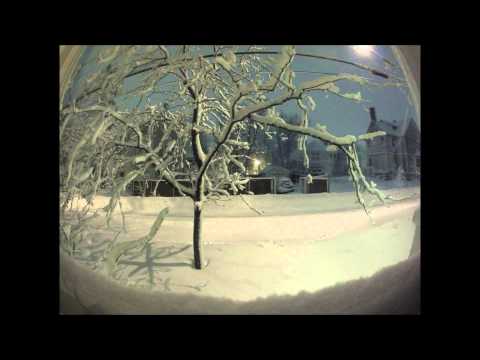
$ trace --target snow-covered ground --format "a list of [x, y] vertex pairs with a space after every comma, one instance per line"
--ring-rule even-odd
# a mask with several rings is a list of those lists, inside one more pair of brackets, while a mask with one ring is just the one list
[[[241, 196], [232, 196], [226, 200], [216, 201], [211, 201], [205, 204], [203, 214], [207, 217], [259, 217], [257, 213], [251, 210], [244, 200], [267, 216], [290, 215], [338, 211], [360, 208], [355, 196], [352, 191], [352, 184], [346, 179], [341, 179], [331, 183], [331, 193], [305, 194], [296, 192], [284, 194], [247, 195]], [[139, 214], [146, 215], [157, 215], [162, 208], [169, 207], [169, 218], [185, 217], [192, 218], [193, 214], [193, 203], [190, 198], [182, 197], [152, 197], [126, 196], [121, 199], [122, 208], [125, 213], [131, 215]], [[398, 188], [391, 188], [378, 184], [379, 188], [395, 198], [419, 198], [420, 188], [414, 185]], [[95, 199], [92, 209], [100, 209], [106, 206], [111, 198], [99, 195]], [[365, 195], [365, 199], [371, 207], [379, 206], [382, 202], [370, 195]], [[80, 200], [74, 200], [74, 206], [81, 209], [86, 203]], [[119, 213], [120, 210], [118, 206], [115, 212]], [[386, 203], [391, 204], [391, 200]]]
[[[132, 240], [145, 235], [159, 210], [166, 206], [170, 207], [170, 213], [146, 252], [140, 255], [132, 253], [120, 258], [116, 279], [109, 278], [100, 259], [106, 246], [116, 233], [105, 230], [103, 216], [92, 221], [92, 235], [81, 245], [82, 251], [73, 259], [68, 259], [61, 265], [70, 264], [63, 272], [70, 294], [79, 284], [72, 286], [73, 279], [85, 276], [77, 271], [95, 271], [95, 280], [104, 282], [104, 288], [120, 286], [136, 292], [140, 296], [175, 294], [213, 299], [226, 299], [243, 303], [273, 296], [297, 295], [302, 292], [315, 293], [333, 285], [371, 276], [384, 268], [404, 261], [408, 258], [414, 237], [419, 231], [420, 224], [412, 220], [420, 205], [420, 187], [404, 187], [385, 191], [391, 195], [404, 200], [395, 202], [389, 201], [385, 207], [373, 202], [372, 222], [362, 211], [351, 192], [337, 192], [331, 193], [246, 196], [248, 202], [265, 214], [260, 216], [247, 207], [239, 197], [217, 204], [211, 203], [206, 205], [203, 229], [204, 251], [209, 266], [200, 271], [192, 268], [192, 201], [186, 198], [150, 198], [128, 197], [122, 199], [122, 206], [126, 214], [128, 233], [122, 233], [116, 241]], [[80, 292], [84, 302], [94, 303], [95, 291], [104, 291], [83, 288]], [[97, 197], [94, 207], [99, 209], [109, 201], [107, 197]], [[121, 227], [121, 217], [117, 212], [111, 226], [118, 231]], [[112, 296], [112, 310], [118, 304]]]
[[[382, 190], [390, 190], [411, 188], [420, 187], [420, 180], [413, 180], [409, 181], [400, 179], [396, 179], [388, 181], [380, 179], [372, 178], [368, 178], [369, 181], [374, 181], [378, 188]], [[344, 177], [330, 177], [329, 179], [331, 192], [351, 192], [353, 185], [350, 177], [346, 176]]]

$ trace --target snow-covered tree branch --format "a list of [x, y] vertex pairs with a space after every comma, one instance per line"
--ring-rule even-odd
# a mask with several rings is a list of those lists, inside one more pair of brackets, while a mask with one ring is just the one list
[[[194, 203], [194, 265], [199, 270], [204, 265], [201, 236], [203, 202], [245, 192], [248, 181], [243, 153], [253, 145], [244, 139], [251, 126], [259, 126], [264, 132], [267, 126], [292, 132], [301, 135], [299, 143], [308, 164], [305, 139], [311, 137], [341, 148], [347, 155], [350, 172], [360, 204], [366, 209], [361, 193], [363, 189], [383, 199], [381, 192], [365, 179], [358, 162], [355, 146], [356, 142], [384, 135], [378, 132], [355, 136], [335, 136], [323, 126], [310, 127], [308, 117], [316, 104], [308, 94], [320, 91], [334, 93], [354, 102], [362, 98], [356, 93], [341, 93], [338, 83], [343, 81], [362, 86], [368, 85], [369, 80], [358, 75], [343, 73], [323, 76], [296, 84], [292, 64], [296, 56], [308, 56], [324, 61], [338, 61], [383, 77], [389, 76], [368, 67], [343, 60], [306, 54], [297, 54], [294, 46], [283, 46], [280, 51], [259, 50], [243, 51], [233, 48], [220, 50], [215, 48], [215, 54], [200, 54], [189, 46], [182, 46], [175, 51], [164, 46], [115, 46], [99, 53], [97, 69], [76, 83], [70, 103], [62, 101], [60, 135], [62, 145], [61, 180], [66, 195], [62, 207], [63, 214], [74, 196], [88, 197], [90, 202], [100, 188], [109, 189], [111, 200], [106, 209], [109, 220], [129, 184], [141, 177], [165, 180], [182, 195], [190, 197]], [[278, 114], [277, 107], [290, 102], [298, 104], [301, 120], [300, 125], [287, 122]], [[189, 186], [179, 179], [188, 179]]]

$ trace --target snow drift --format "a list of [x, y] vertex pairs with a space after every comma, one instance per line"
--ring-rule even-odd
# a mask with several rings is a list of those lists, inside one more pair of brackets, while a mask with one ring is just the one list
[[[238, 204], [230, 202], [222, 209], [224, 217], [213, 216], [217, 210], [212, 206], [212, 212], [205, 220], [206, 257], [212, 261], [205, 270], [199, 271], [190, 268], [191, 219], [181, 215], [187, 213], [188, 199], [169, 199], [161, 198], [129, 199], [138, 205], [127, 217], [129, 231], [121, 241], [145, 234], [152, 220], [150, 211], [169, 201], [175, 216], [167, 218], [152, 246], [152, 258], [125, 260], [124, 280], [129, 279], [133, 282], [150, 274], [151, 287], [134, 285], [111, 279], [101, 270], [93, 271], [88, 262], [61, 253], [61, 312], [69, 314], [311, 314], [419, 313], [420, 249], [420, 226], [419, 197], [411, 198], [375, 209], [373, 215], [376, 224], [372, 225], [367, 217], [354, 202], [345, 206], [349, 194], [334, 194], [337, 206], [351, 208], [337, 211], [320, 211], [314, 214], [311, 210], [327, 209], [333, 199], [318, 193], [315, 204], [306, 196], [289, 196], [289, 205], [286, 210], [282, 205], [283, 197], [256, 196], [257, 205], [272, 209], [271, 216], [245, 217]], [[143, 276], [136, 272], [139, 265], [145, 271], [147, 262], [153, 266]], [[209, 285], [199, 290], [194, 287], [206, 281]], [[277, 215], [273, 210], [281, 214], [290, 212], [291, 216]]]
[[420, 255], [416, 255], [396, 265], [383, 269], [369, 278], [352, 281], [341, 284], [312, 293], [303, 292], [295, 296], [275, 296], [247, 302], [239, 302], [211, 297], [199, 296], [192, 294], [162, 294], [130, 289], [115, 283], [85, 268], [67, 256], [61, 255], [66, 285], [73, 291], [72, 295], [62, 290], [60, 302], [62, 314], [416, 314], [420, 313]]

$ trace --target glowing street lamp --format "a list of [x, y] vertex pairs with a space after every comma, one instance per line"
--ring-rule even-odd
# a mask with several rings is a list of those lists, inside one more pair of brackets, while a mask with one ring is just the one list
[[369, 45], [355, 45], [354, 47], [353, 45], [353, 50], [359, 55], [365, 57], [370, 57], [374, 51], [373, 46]]
[[252, 164], [252, 174], [257, 175], [259, 171], [259, 168], [262, 163], [262, 161], [258, 159], [253, 159]]
[[364, 57], [370, 57], [374, 55], [381, 59], [391, 66], [393, 67], [394, 65], [393, 63], [381, 55], [376, 51], [375, 50], [374, 46], [370, 45], [356, 45], [351, 47], [353, 48], [353, 49], [359, 56]]

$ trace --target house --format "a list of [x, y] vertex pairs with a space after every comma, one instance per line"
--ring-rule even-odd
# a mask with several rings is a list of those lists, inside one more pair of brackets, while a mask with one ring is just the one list
[[404, 174], [406, 180], [418, 179], [420, 172], [420, 130], [416, 122], [413, 118], [409, 118], [401, 124], [394, 120], [392, 123], [381, 120], [377, 120], [375, 108], [370, 107], [370, 123], [367, 132], [383, 131], [387, 134], [367, 141], [367, 155], [368, 159], [367, 172], [369, 176], [373, 176], [380, 177], [386, 180], [393, 179], [399, 172]]
[[307, 152], [309, 159], [309, 169], [306, 169], [304, 165], [304, 156], [302, 151], [295, 149], [290, 155], [288, 159], [288, 167], [294, 174], [299, 176], [309, 173], [316, 175], [317, 174], [331, 174], [338, 155], [327, 151], [324, 143], [318, 140], [312, 140], [307, 145]]
[[336, 176], [340, 177], [349, 175], [348, 166], [348, 162], [346, 154], [342, 151], [337, 151], [332, 153], [333, 160], [333, 164], [332, 168], [331, 175], [336, 177]]

